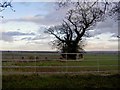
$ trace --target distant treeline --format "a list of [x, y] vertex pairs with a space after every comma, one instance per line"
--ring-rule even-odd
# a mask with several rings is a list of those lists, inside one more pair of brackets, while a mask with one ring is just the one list
[[[5, 53], [9, 53], [7, 52], [14, 53], [61, 53], [58, 51], [0, 51], [0, 52]], [[83, 53], [94, 54], [119, 54], [120, 52], [120, 51], [86, 51]]]

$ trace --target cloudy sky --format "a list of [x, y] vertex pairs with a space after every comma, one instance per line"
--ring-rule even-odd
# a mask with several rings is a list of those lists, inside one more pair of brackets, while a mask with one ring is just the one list
[[[0, 14], [4, 16], [3, 20], [1, 17], [0, 22], [0, 32], [1, 36], [0, 41], [0, 50], [31, 50], [46, 51], [51, 50], [49, 51], [55, 50], [54, 48], [53, 50], [49, 44], [49, 42], [53, 40], [55, 38], [52, 36], [44, 33], [45, 28], [47, 28], [51, 26], [56, 25], [61, 23], [65, 15], [65, 13], [67, 9], [65, 8], [58, 10], [54, 2], [13, 2], [13, 4], [12, 4], [16, 12], [14, 12], [9, 8], [8, 8], [1, 13]], [[118, 24], [115, 20], [108, 18], [106, 21], [98, 23], [96, 27], [92, 30], [90, 30], [90, 34], [94, 36], [87, 38], [87, 46], [83, 49], [88, 50], [101, 50], [99, 51], [108, 50], [118, 50], [118, 40], [116, 36], [118, 35]]]

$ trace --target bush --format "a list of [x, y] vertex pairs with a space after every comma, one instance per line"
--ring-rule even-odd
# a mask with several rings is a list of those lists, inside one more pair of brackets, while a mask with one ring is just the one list
[[34, 56], [30, 56], [29, 59], [34, 59]]

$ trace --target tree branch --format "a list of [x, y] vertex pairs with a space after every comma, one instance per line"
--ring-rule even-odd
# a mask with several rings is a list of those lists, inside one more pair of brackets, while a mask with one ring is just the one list
[[62, 39], [54, 33], [53, 33], [51, 28], [49, 28], [48, 32], [53, 35], [58, 39], [63, 42], [65, 41]]
[[68, 26], [68, 24], [64, 19], [63, 21], [65, 24], [65, 26], [66, 24], [69, 29], [69, 33], [70, 35], [69, 39], [71, 42], [73, 35], [73, 33], [71, 28], [69, 24]]

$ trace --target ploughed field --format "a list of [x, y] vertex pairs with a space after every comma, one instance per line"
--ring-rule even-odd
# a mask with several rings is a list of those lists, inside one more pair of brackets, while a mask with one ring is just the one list
[[61, 57], [60, 53], [38, 53], [30, 52], [32, 53], [21, 52], [23, 53], [17, 52], [19, 53], [11, 52], [5, 52], [1, 55], [3, 56], [2, 63], [3, 69], [2, 67], [3, 74], [6, 73], [29, 73], [27, 72], [36, 73], [58, 73], [56, 72], [63, 73], [67, 73], [65, 72], [72, 73], [90, 72], [98, 71], [96, 72], [110, 72], [110, 73], [114, 72], [118, 72], [118, 54], [89, 54], [85, 53], [83, 58], [78, 58], [75, 60], [68, 60], [64, 58], [61, 58]]

